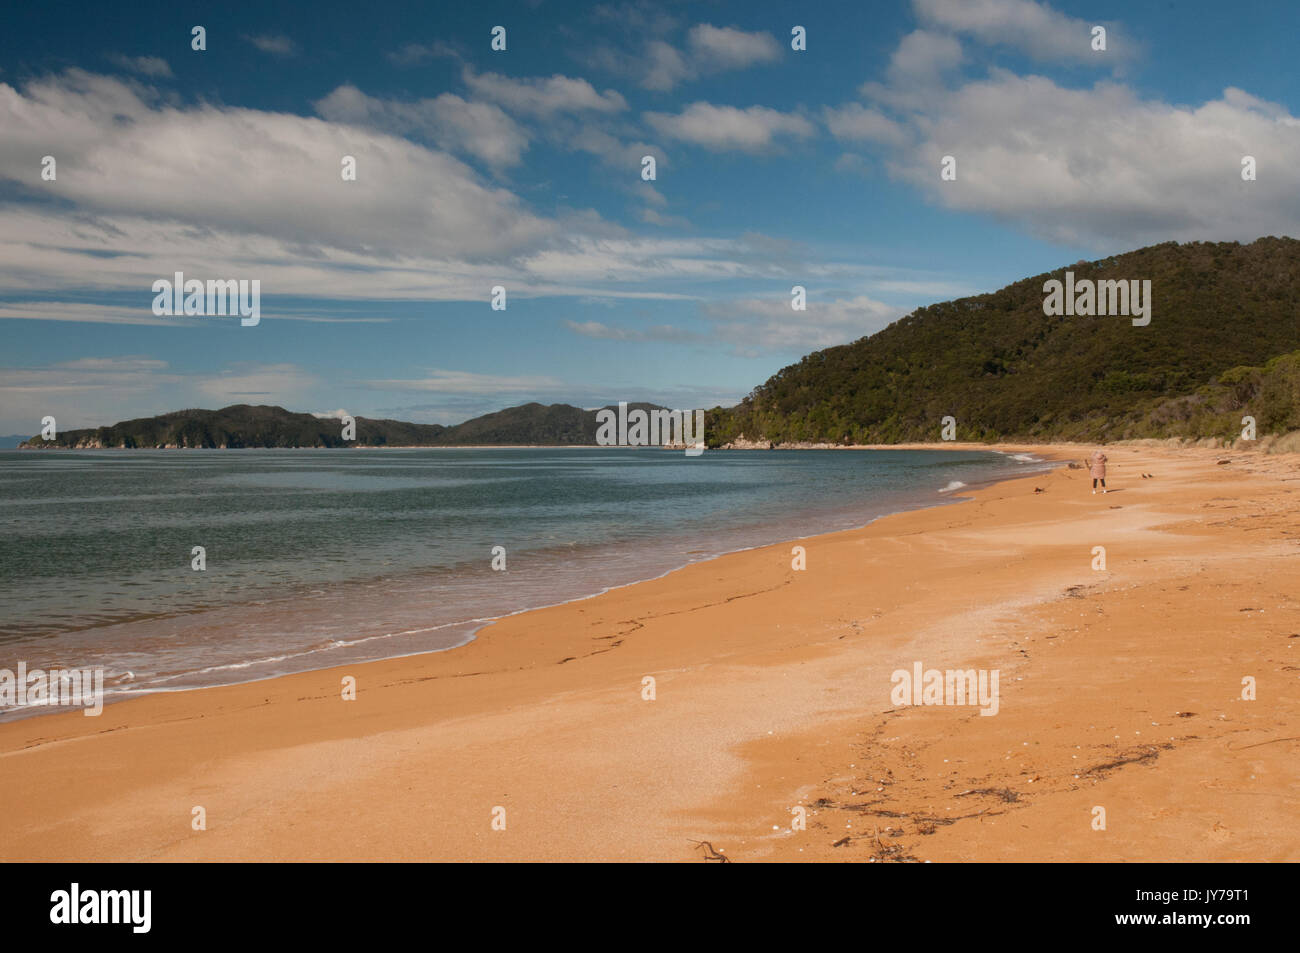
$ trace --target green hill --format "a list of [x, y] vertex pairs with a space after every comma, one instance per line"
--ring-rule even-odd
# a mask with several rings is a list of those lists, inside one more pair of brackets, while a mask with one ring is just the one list
[[1243, 416], [1254, 416], [1258, 436], [1275, 435], [1300, 431], [1300, 350], [1274, 357], [1262, 366], [1239, 366], [1226, 371], [1215, 380], [1188, 395], [1162, 400], [1147, 412], [1142, 422], [1143, 435], [1153, 437], [1179, 437], [1195, 439], [1210, 437], [1231, 439], [1241, 435]]
[[[1165, 243], [1093, 262], [1082, 262], [1023, 280], [995, 292], [923, 307], [872, 336], [811, 354], [776, 374], [733, 408], [715, 408], [709, 415], [709, 446], [723, 445], [739, 437], [774, 442], [888, 443], [939, 439], [942, 417], [955, 417], [957, 440], [1102, 440], [1173, 435], [1210, 436], [1197, 428], [1226, 426], [1229, 402], [1248, 400], [1246, 379], [1264, 383], [1266, 362], [1300, 348], [1300, 240], [1264, 237], [1252, 243]], [[1150, 325], [1135, 328], [1128, 317], [1045, 316], [1043, 283], [1068, 271], [1078, 280], [1150, 279], [1153, 305]], [[1296, 397], [1280, 383], [1286, 368], [1273, 369], [1278, 379], [1254, 396], [1268, 399], [1256, 415], [1261, 435], [1295, 427]], [[1235, 368], [1255, 368], [1236, 384], [1220, 383], [1225, 373]]]
[[[531, 403], [479, 417], [451, 427], [356, 416], [356, 441], [343, 441], [341, 421], [273, 406], [234, 405], [218, 410], [191, 409], [120, 422], [108, 427], [65, 431], [49, 442], [35, 436], [19, 445], [25, 448], [315, 448], [359, 446], [588, 445], [596, 444], [596, 412], [568, 405]], [[635, 403], [628, 408], [653, 409], [658, 405]]]

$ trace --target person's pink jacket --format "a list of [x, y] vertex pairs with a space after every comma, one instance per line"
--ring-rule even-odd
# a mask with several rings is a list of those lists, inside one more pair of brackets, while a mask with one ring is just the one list
[[1104, 454], [1099, 451], [1093, 454], [1090, 463], [1090, 474], [1093, 479], [1105, 479], [1107, 458]]

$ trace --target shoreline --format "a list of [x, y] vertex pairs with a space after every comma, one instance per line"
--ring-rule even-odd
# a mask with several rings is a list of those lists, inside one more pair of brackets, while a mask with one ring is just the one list
[[[886, 444], [850, 444], [806, 443], [761, 445], [761, 441], [747, 441], [708, 448], [705, 452], [734, 451], [791, 451], [814, 450], [856, 451], [875, 450], [995, 450], [1000, 447], [1016, 447], [1022, 452], [1032, 452], [1061, 446], [1131, 448], [1205, 449], [1242, 452], [1289, 453], [1295, 451], [1271, 449], [1280, 444], [1290, 444], [1295, 433], [1266, 435], [1253, 442], [1257, 447], [1245, 447], [1245, 442], [1235, 438], [1204, 438], [1195, 441], [1188, 438], [1129, 438], [1103, 443], [1077, 443], [1047, 440], [1040, 442], [915, 441]], [[645, 446], [585, 444], [499, 444], [409, 445], [382, 444], [339, 447], [183, 447], [179, 446], [151, 447], [69, 447], [52, 445], [0, 448], [0, 453], [7, 450], [144, 451], [175, 450], [191, 451], [316, 450], [481, 450], [504, 449], [589, 450], [652, 450], [680, 452], [687, 448], [680, 445]]]
[[[768, 546], [788, 545], [833, 532], [860, 530], [881, 519], [904, 513], [956, 504], [965, 500], [968, 493], [1009, 480], [1020, 479], [1025, 475], [1010, 471], [1004, 475], [976, 483], [935, 490], [935, 499], [921, 500], [871, 518], [866, 522], [835, 530], [820, 531], [732, 549], [670, 567], [657, 574], [605, 585], [595, 591], [554, 602], [544, 602], [500, 614], [439, 623], [436, 628], [469, 627], [461, 641], [446, 647], [399, 652], [359, 661], [335, 662], [232, 681], [221, 681], [200, 685], [187, 685], [177, 688], [124, 688], [116, 684], [105, 691], [103, 701], [106, 707], [153, 694], [186, 692], [255, 684], [289, 676], [353, 665], [406, 659], [422, 655], [455, 651], [474, 641], [482, 630], [505, 619], [526, 613], [580, 602], [643, 583], [656, 581], [687, 567]], [[68, 710], [51, 707], [0, 711], [0, 725], [22, 720], [61, 714]], [[1014, 451], [989, 450], [982, 445], [968, 444], [957, 446], [938, 444], [883, 447], [878, 449], [993, 452], [1011, 456]], [[1055, 462], [1043, 456], [1032, 463], [1064, 465], [1064, 461]], [[353, 449], [349, 448], [237, 448], [242, 449]], [[242, 664], [257, 664], [260, 659], [246, 660]], [[191, 673], [180, 673], [169, 678], [184, 677]], [[646, 449], [642, 448], [618, 447], [612, 449]], [[444, 449], [440, 448], [400, 448], [405, 449]], [[219, 607], [232, 610], [238, 606]], [[132, 449], [163, 449], [159, 448], [127, 448]], [[44, 666], [55, 670], [59, 666]]]
[[[1295, 458], [1235, 452], [1233, 467], [1216, 466], [1221, 450], [1113, 448], [1111, 497], [1078, 495], [1084, 476], [1061, 467], [962, 493], [969, 501], [890, 514], [860, 528], [804, 538], [808, 570], [792, 572], [789, 541], [727, 554], [592, 597], [505, 617], [459, 648], [227, 686], [148, 695], [116, 703], [94, 719], [69, 711], [0, 724], [0, 753], [13, 780], [0, 797], [0, 855], [7, 859], [701, 859], [695, 841], [707, 840], [737, 859], [1115, 859], [1116, 837], [1090, 836], [1085, 807], [1078, 837], [1059, 805], [1078, 792], [1050, 758], [1028, 767], [1009, 748], [1012, 737], [1070, 760], [1066, 737], [1089, 757], [1086, 779], [1114, 791], [1111, 830], [1123, 830], [1125, 811], [1176, 792], [1170, 825], [1197, 818], [1225, 799], [1203, 782], [1234, 757], [1216, 741], [1250, 742], [1250, 778], [1233, 773], [1228, 787], [1256, 797], [1230, 799], [1204, 838], [1125, 840], [1119, 859], [1300, 858], [1294, 829], [1296, 698], [1278, 681], [1290, 642], [1256, 644], [1254, 626], [1300, 633], [1300, 614], [1271, 562], [1296, 548]], [[1001, 712], [989, 719], [968, 708], [891, 708], [889, 673], [915, 661], [1002, 668]], [[1038, 618], [1063, 609], [1106, 616], [1127, 654], [1155, 653], [1154, 682], [1115, 667], [1116, 645], [1102, 650]], [[1133, 703], [1125, 693], [1096, 696], [1116, 684], [1136, 693], [1148, 722], [1194, 714], [1155, 754], [1107, 750]], [[1134, 596], [1167, 599], [1189, 572], [1199, 587], [1240, 589], [1242, 608], [1202, 594], [1178, 595], [1154, 621], [1127, 604]], [[1259, 523], [1209, 530], [1197, 509], [1256, 509]], [[1238, 712], [1228, 703], [1244, 668], [1259, 676], [1260, 699]], [[1185, 679], [1192, 675], [1229, 684], [1219, 702], [1163, 683]], [[1007, 445], [1058, 461], [1082, 456], [1083, 445]], [[1099, 535], [1115, 552], [1102, 575], [1089, 568], [1089, 546]], [[789, 831], [791, 804], [807, 808], [807, 831]], [[342, 676], [357, 678], [357, 701], [339, 699]], [[1213, 664], [1229, 647], [1245, 656], [1221, 672]], [[1225, 635], [1206, 621], [1221, 616], [1244, 630]], [[507, 830], [491, 829], [492, 808], [508, 809]], [[194, 806], [207, 810], [207, 831], [190, 829]], [[642, 699], [645, 677], [656, 678], [656, 699]], [[1176, 616], [1184, 629], [1168, 634], [1159, 627]], [[875, 825], [869, 838], [844, 826]]]

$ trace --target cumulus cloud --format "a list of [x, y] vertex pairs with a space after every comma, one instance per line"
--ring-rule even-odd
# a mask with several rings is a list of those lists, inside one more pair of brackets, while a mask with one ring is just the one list
[[514, 113], [545, 118], [558, 113], [588, 112], [614, 113], [627, 109], [627, 103], [617, 91], [609, 90], [598, 92], [588, 81], [558, 74], [544, 78], [513, 78], [494, 73], [477, 74], [467, 68], [462, 76], [467, 87], [478, 97], [497, 103]]
[[[1285, 108], [1232, 88], [1205, 104], [1172, 104], [1144, 97], [1114, 78], [1086, 88], [1068, 88], [1045, 76], [1017, 74], [996, 65], [974, 80], [958, 70], [970, 60], [957, 35], [970, 45], [1007, 46], [1053, 62], [1091, 61], [1091, 23], [1068, 17], [1034, 0], [913, 0], [922, 28], [903, 37], [885, 69], [885, 81], [864, 83], [859, 92], [870, 102], [823, 109], [822, 119], [836, 139], [860, 143], [859, 152], [873, 147], [890, 176], [911, 183], [943, 207], [989, 216], [1054, 242], [1100, 248], [1130, 247], [1168, 240], [1252, 240], [1266, 234], [1296, 234], [1300, 229], [1300, 169], [1288, 159], [1300, 150], [1300, 122]], [[1241, 181], [1241, 161], [1248, 154], [1270, 171], [1253, 182]], [[943, 155], [956, 158], [957, 181], [942, 182], [937, 171]], [[863, 157], [845, 155], [836, 164], [844, 172], [868, 168]]]
[[[1300, 170], [1290, 159], [1300, 153], [1300, 122], [1283, 107], [1228, 87], [1220, 98], [1194, 107], [1143, 99], [1123, 84], [1103, 82], [1090, 89], [1065, 89], [1047, 78], [996, 71], [989, 79], [967, 84], [935, 100], [928, 111], [911, 119], [919, 144], [895, 154], [888, 164], [892, 174], [923, 189], [934, 201], [950, 208], [991, 215], [1054, 241], [1098, 247], [1142, 245], [1167, 240], [1252, 240], [1266, 234], [1300, 234]], [[958, 181], [941, 183], [935, 171], [945, 153], [957, 158]], [[1261, 171], [1257, 182], [1241, 181], [1242, 156], [1255, 156]]]
[[944, 93], [950, 76], [967, 58], [959, 40], [949, 35], [923, 30], [916, 30], [903, 37], [890, 59], [885, 72], [886, 82], [868, 81], [858, 89], [861, 95], [880, 104], [901, 110], [922, 108]]
[[681, 82], [696, 75], [695, 68], [674, 46], [663, 40], [652, 40], [647, 45], [644, 58], [646, 67], [639, 84], [647, 89], [659, 91], [669, 91]]
[[892, 55], [887, 72], [890, 81], [896, 84], [921, 84], [930, 85], [938, 81], [942, 75], [954, 69], [961, 64], [965, 56], [959, 42], [953, 37], [924, 30], [916, 30], [906, 35]]
[[335, 122], [365, 126], [401, 136], [416, 136], [448, 149], [471, 155], [493, 166], [504, 167], [518, 164], [529, 143], [526, 131], [499, 107], [491, 103], [471, 102], [451, 93], [443, 93], [436, 97], [410, 102], [369, 97], [351, 84], [339, 87], [313, 105], [322, 118]]
[[624, 173], [630, 170], [639, 173], [642, 157], [649, 155], [655, 158], [657, 169], [662, 170], [668, 167], [669, 158], [661, 146], [652, 144], [640, 140], [620, 138], [599, 125], [581, 124], [564, 130], [563, 145], [570, 149], [588, 153], [595, 156], [610, 167]]
[[843, 141], [866, 141], [897, 145], [904, 143], [908, 137], [904, 127], [878, 110], [865, 107], [858, 103], [849, 103], [838, 108], [826, 107], [823, 111], [823, 118], [832, 135]]
[[699, 24], [688, 32], [688, 45], [698, 65], [707, 69], [741, 69], [760, 63], [776, 61], [780, 57], [781, 48], [770, 34], [759, 32], [747, 32], [731, 27], [718, 28], [710, 24]]
[[[355, 127], [287, 114], [202, 105], [185, 108], [159, 102], [157, 95], [135, 84], [76, 71], [30, 83], [21, 91], [0, 83], [0, 177], [32, 192], [27, 169], [39, 168], [42, 154], [58, 155], [59, 180], [36, 187], [60, 202], [36, 212], [30, 204], [0, 207], [0, 245], [7, 251], [0, 269], [16, 287], [40, 286], [44, 269], [87, 275], [135, 270], [165, 275], [195, 254], [199, 262], [242, 261], [236, 274], [247, 274], [250, 260], [269, 268], [289, 262], [318, 271], [363, 266], [402, 269], [415, 263], [451, 259], [466, 262], [509, 254], [545, 240], [556, 227], [528, 211], [513, 193], [485, 185], [474, 171], [450, 155], [382, 132], [359, 134]], [[342, 182], [340, 159], [347, 154], [357, 159], [357, 182]], [[168, 264], [141, 269], [147, 255]], [[24, 267], [34, 266], [37, 272], [24, 278]]]
[[[319, 118], [201, 104], [183, 105], [131, 80], [73, 71], [13, 87], [0, 83], [0, 179], [16, 198], [0, 208], [0, 317], [179, 325], [202, 323], [202, 318], [159, 318], [150, 311], [152, 281], [181, 270], [187, 277], [260, 279], [263, 321], [381, 321], [362, 311], [339, 314], [346, 300], [485, 301], [493, 285], [507, 285], [512, 301], [530, 297], [599, 295], [650, 300], [695, 300], [704, 286], [788, 274], [790, 248], [753, 238], [640, 238], [587, 209], [540, 216], [507, 189], [490, 187], [474, 170], [446, 152], [372, 127], [424, 122], [440, 133], [469, 102], [451, 96], [392, 109], [347, 86], [327, 96]], [[715, 147], [764, 148], [782, 137], [810, 135], [811, 123], [799, 116], [758, 107], [746, 110], [698, 104], [679, 115], [662, 116], [665, 128]], [[576, 148], [603, 150], [635, 171], [645, 145], [592, 135]], [[646, 222], [677, 226], [663, 195], [647, 185], [637, 196]], [[30, 173], [49, 152], [59, 156], [58, 182], [45, 183]], [[340, 157], [356, 158], [357, 181], [341, 180]], [[513, 153], [477, 147], [505, 162]], [[842, 267], [845, 281], [857, 280], [851, 266]], [[94, 305], [91, 293], [113, 297]]]
[[[1132, 47], [1122, 43], [1114, 43], [1114, 24], [1082, 20], [1065, 15], [1046, 4], [1030, 0], [913, 0], [914, 9], [919, 19], [929, 26], [971, 36], [986, 44], [1012, 47], [1037, 60], [1047, 62], [1071, 61], [1105, 65], [1132, 54]], [[1108, 32], [1106, 53], [1091, 50], [1091, 30], [1094, 25], [1106, 25]]]
[[744, 109], [696, 101], [677, 114], [646, 112], [643, 118], [662, 135], [713, 150], [734, 149], [755, 152], [770, 149], [778, 136], [804, 138], [813, 135], [813, 125], [801, 116], [761, 106], [752, 106]]
[[[579, 55], [590, 66], [631, 77], [644, 89], [663, 92], [670, 91], [682, 83], [718, 72], [743, 69], [779, 60], [782, 47], [771, 34], [760, 31], [745, 31], [735, 27], [719, 27], [705, 22], [688, 29], [682, 48], [673, 44], [667, 37], [677, 23], [667, 19], [655, 21], [655, 28], [630, 29], [636, 40], [621, 47], [604, 44]], [[634, 17], [623, 25], [631, 28], [633, 21], [642, 22], [641, 18]]]

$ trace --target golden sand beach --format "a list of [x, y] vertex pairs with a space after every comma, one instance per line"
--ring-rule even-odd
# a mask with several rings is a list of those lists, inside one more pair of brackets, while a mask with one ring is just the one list
[[[0, 858], [7, 860], [542, 860], [925, 861], [1300, 860], [1300, 459], [1295, 455], [1138, 445], [1109, 446], [1111, 494], [1092, 496], [1086, 471], [1062, 469], [977, 490], [967, 502], [886, 517], [863, 528], [733, 554], [589, 599], [513, 616], [486, 627], [470, 645], [447, 651], [226, 687], [148, 696], [111, 705], [96, 719], [72, 711], [0, 725]], [[891, 697], [893, 672], [924, 669], [998, 671], [998, 713], [987, 717], [972, 705], [898, 705]], [[1093, 447], [1007, 447], [1063, 460], [1084, 458]], [[357, 700], [342, 699], [343, 677], [356, 677]], [[805, 547], [806, 569], [792, 569], [792, 546]], [[207, 829], [194, 830], [195, 807], [203, 809]]]

